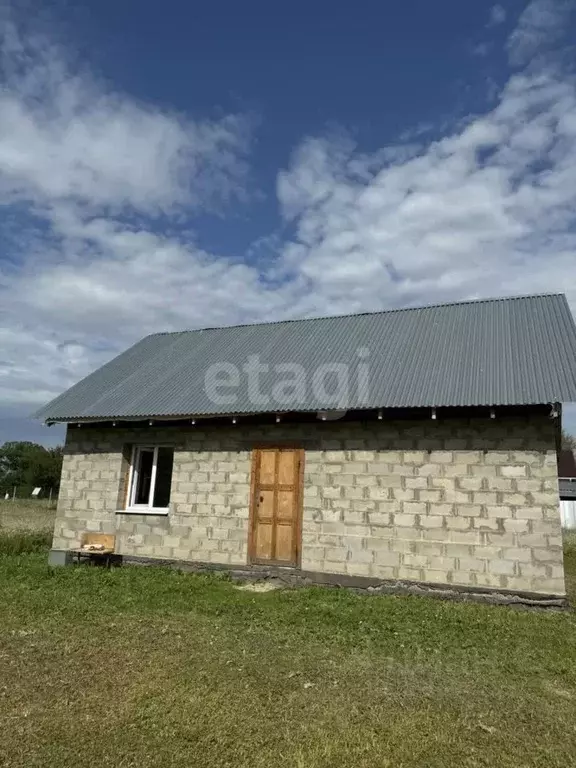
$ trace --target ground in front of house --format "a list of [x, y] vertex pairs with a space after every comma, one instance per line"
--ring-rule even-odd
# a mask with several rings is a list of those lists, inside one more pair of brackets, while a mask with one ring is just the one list
[[[27, 535], [4, 534], [0, 542], [0, 573], [0, 764], [12, 766], [158, 766], [286, 766], [327, 767], [541, 766], [565, 768], [576, 753], [576, 617], [570, 613], [540, 613], [413, 597], [361, 596], [342, 590], [316, 588], [262, 592], [243, 591], [224, 578], [179, 573], [158, 567], [108, 569], [81, 567], [51, 570], [46, 564], [49, 536]], [[568, 545], [567, 571], [575, 588], [576, 547]]]

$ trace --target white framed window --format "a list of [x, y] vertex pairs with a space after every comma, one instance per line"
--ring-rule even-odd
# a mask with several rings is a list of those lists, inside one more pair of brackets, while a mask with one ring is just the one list
[[127, 499], [127, 511], [142, 513], [167, 514], [169, 505], [174, 454], [173, 448], [158, 446], [134, 446], [132, 454], [132, 458], [129, 476], [129, 487]]

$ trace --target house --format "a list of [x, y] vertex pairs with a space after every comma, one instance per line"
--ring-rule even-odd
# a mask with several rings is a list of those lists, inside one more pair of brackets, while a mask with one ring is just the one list
[[559, 490], [560, 502], [561, 523], [564, 528], [571, 529], [576, 528], [576, 459], [573, 450], [563, 450], [559, 452], [558, 461]]
[[565, 596], [557, 469], [562, 402], [576, 400], [576, 329], [564, 295], [541, 295], [467, 302], [353, 315], [150, 335], [52, 401], [37, 414], [49, 424], [62, 421], [68, 425], [51, 563], [64, 563], [86, 530], [115, 534], [117, 552], [128, 562], [173, 562], [190, 567], [220, 567], [263, 574], [280, 572], [290, 579], [370, 587], [491, 596], [495, 599], [551, 601]]

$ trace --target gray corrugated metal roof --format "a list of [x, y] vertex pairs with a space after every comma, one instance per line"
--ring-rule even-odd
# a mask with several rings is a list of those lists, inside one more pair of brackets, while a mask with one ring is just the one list
[[[49, 421], [91, 418], [115, 418], [316, 410], [341, 408], [503, 405], [576, 401], [576, 329], [564, 295], [543, 295], [456, 303], [363, 314], [150, 335], [55, 399], [35, 415]], [[217, 404], [207, 391], [204, 378], [212, 365], [223, 363], [238, 367], [239, 386], [218, 391], [237, 396], [235, 401]], [[349, 373], [348, 389], [336, 401], [313, 389], [312, 381], [320, 366], [343, 363]], [[296, 365], [295, 380], [305, 390], [296, 402], [280, 402], [273, 385], [289, 376], [276, 366], [288, 363]], [[269, 401], [259, 400], [242, 369], [252, 354], [271, 369], [260, 377], [260, 389]], [[358, 363], [367, 365], [369, 390], [358, 387]], [[368, 358], [360, 358], [358, 350], [368, 350]]]

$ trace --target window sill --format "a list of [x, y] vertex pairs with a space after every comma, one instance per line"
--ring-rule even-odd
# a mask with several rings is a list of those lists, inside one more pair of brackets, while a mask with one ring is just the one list
[[169, 507], [162, 508], [140, 507], [131, 507], [129, 508], [116, 510], [116, 514], [131, 514], [142, 515], [163, 516], [167, 516], [169, 512]]

